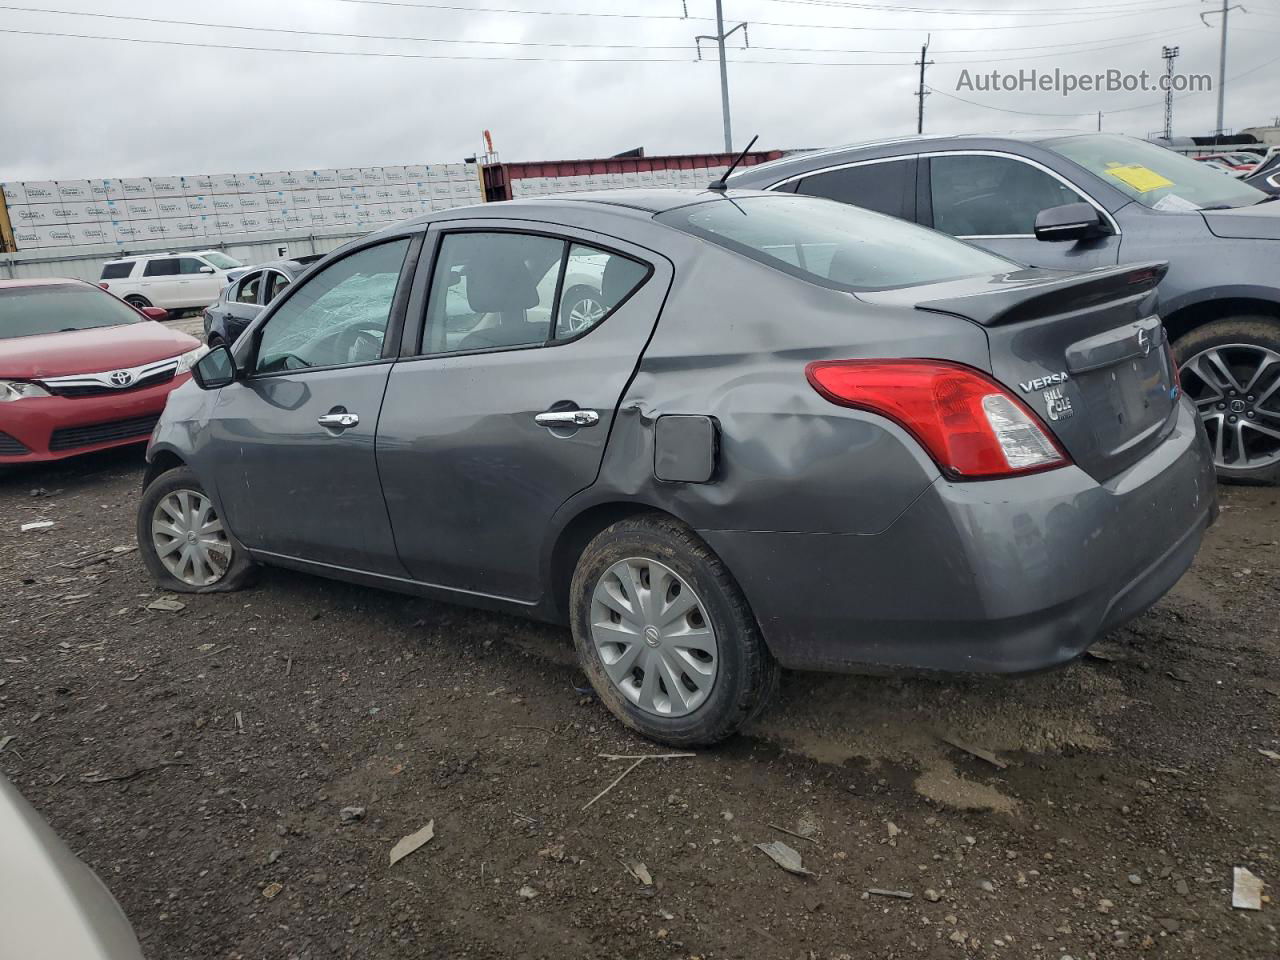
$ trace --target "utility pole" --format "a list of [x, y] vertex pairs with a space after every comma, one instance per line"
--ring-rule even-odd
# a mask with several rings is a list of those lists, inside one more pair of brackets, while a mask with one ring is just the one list
[[917, 134], [923, 134], [924, 99], [929, 94], [925, 89], [925, 70], [928, 65], [932, 65], [933, 61], [927, 61], [927, 52], [931, 37], [930, 33], [921, 49], [921, 59], [915, 64], [920, 67], [919, 78], [919, 86], [916, 94], [918, 101]]
[[[1166, 141], [1172, 141], [1173, 94], [1172, 81], [1174, 71], [1174, 62], [1180, 52], [1180, 46], [1162, 46], [1162, 56], [1166, 61], [1166, 86], [1164, 110], [1164, 127], [1163, 136]], [[1221, 114], [1218, 121], [1221, 126]]]
[[1224, 117], [1225, 73], [1227, 42], [1228, 16], [1230, 11], [1236, 9], [1244, 10], [1239, 4], [1229, 5], [1229, 0], [1221, 0], [1221, 9], [1210, 13], [1201, 13], [1200, 18], [1205, 25], [1210, 26], [1206, 18], [1214, 13], [1221, 14], [1220, 59], [1217, 92], [1217, 117], [1216, 136], [1222, 136], [1225, 132]]
[[1097, 119], [1097, 132], [1102, 132], [1102, 124], [1103, 112], [1098, 110]]
[[716, 11], [717, 33], [713, 35], [700, 35], [695, 38], [698, 51], [698, 59], [701, 59], [701, 40], [714, 41], [718, 44], [720, 67], [721, 95], [725, 153], [733, 153], [727, 65], [725, 41], [734, 33], [739, 30], [743, 31], [745, 45], [749, 46], [746, 22], [741, 22], [726, 32], [724, 25], [722, 0], [716, 0]]

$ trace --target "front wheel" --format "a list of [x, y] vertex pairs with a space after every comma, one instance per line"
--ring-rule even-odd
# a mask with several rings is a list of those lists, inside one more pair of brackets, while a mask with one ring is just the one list
[[777, 686], [778, 667], [765, 644], [744, 596], [724, 564], [689, 528], [670, 518], [656, 513], [619, 521], [598, 534], [583, 551], [572, 578], [570, 598], [571, 626], [581, 665], [601, 700], [625, 724], [652, 740], [676, 746], [713, 744], [727, 738], [764, 707]]
[[1214, 321], [1192, 331], [1173, 344], [1184, 391], [1197, 408], [1214, 452], [1215, 466], [1220, 480], [1242, 483], [1275, 484], [1280, 481], [1280, 323], [1266, 316], [1240, 316]]
[[129, 295], [124, 298], [126, 302], [140, 310], [154, 305], [148, 299], [139, 295]]
[[228, 531], [193, 471], [184, 466], [163, 473], [148, 485], [139, 504], [137, 520], [137, 539], [144, 564], [159, 587], [173, 592], [200, 593], [231, 591], [242, 587], [254, 566], [244, 548]]

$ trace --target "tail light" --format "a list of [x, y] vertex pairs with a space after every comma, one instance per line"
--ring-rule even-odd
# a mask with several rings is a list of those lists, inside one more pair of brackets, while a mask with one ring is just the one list
[[910, 359], [815, 362], [806, 367], [806, 377], [817, 392], [835, 404], [874, 412], [895, 421], [915, 437], [944, 472], [955, 479], [989, 478], [1032, 473], [1067, 465], [1070, 461], [1036, 415], [1003, 386], [974, 368], [946, 361]]

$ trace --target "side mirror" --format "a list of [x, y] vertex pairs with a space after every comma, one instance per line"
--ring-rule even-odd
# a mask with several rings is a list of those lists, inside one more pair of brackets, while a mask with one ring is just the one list
[[162, 322], [168, 320], [170, 315], [168, 310], [158, 307], [150, 306], [141, 308], [141, 312], [150, 319], [155, 321]]
[[213, 274], [217, 271], [211, 266], [206, 265], [199, 268], [199, 272], [202, 274]]
[[1039, 212], [1035, 220], [1034, 232], [1037, 240], [1050, 242], [1073, 241], [1097, 238], [1109, 234], [1110, 230], [1095, 207], [1085, 202], [1077, 202], [1045, 209]]
[[192, 376], [197, 385], [203, 390], [215, 390], [235, 382], [238, 373], [234, 359], [226, 346], [221, 344], [209, 350], [192, 368]]

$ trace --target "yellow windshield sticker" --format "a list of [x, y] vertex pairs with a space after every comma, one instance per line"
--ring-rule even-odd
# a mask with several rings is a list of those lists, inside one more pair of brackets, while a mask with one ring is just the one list
[[1175, 186], [1173, 182], [1162, 175], [1144, 166], [1136, 164], [1111, 166], [1105, 172], [1109, 175], [1118, 179], [1138, 191], [1144, 193], [1166, 187]]

